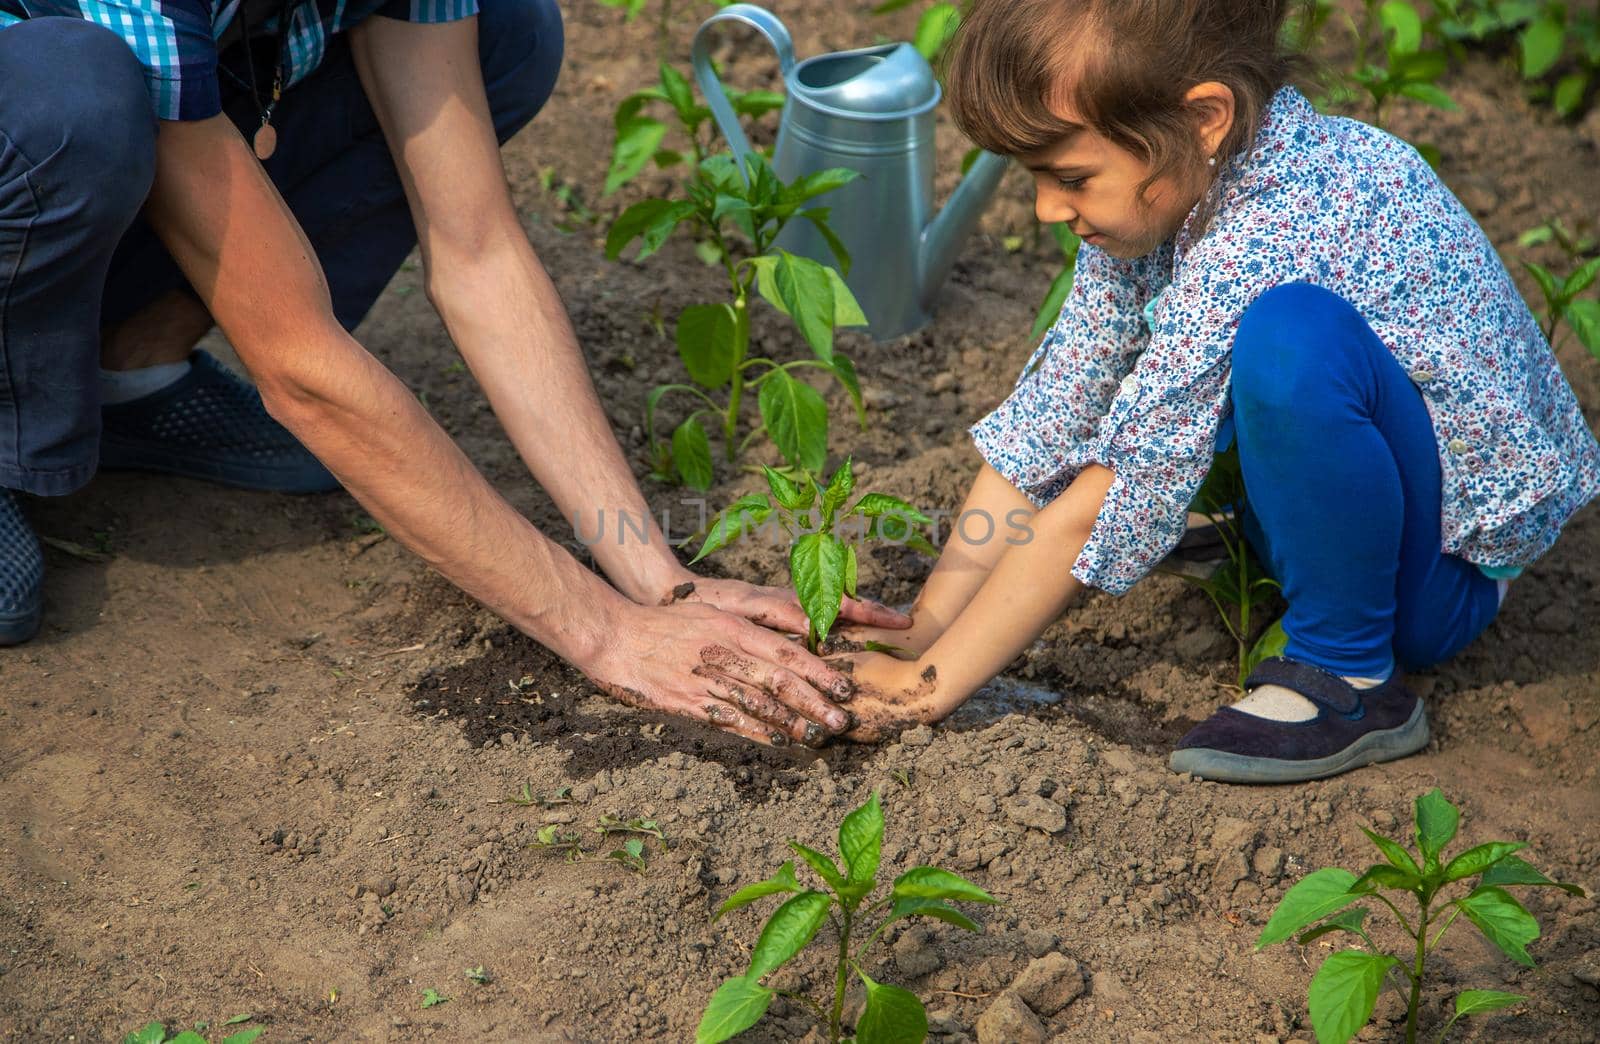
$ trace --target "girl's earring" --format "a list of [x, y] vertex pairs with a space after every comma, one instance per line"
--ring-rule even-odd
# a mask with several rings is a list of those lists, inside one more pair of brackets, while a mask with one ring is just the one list
[[1208, 166], [1213, 168], [1217, 166], [1217, 161], [1215, 156], [1213, 156], [1208, 159]]

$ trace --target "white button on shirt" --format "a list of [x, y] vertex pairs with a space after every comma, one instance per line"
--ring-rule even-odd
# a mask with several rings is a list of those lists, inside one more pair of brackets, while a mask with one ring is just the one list
[[1411, 372], [1410, 377], [1416, 383], [1421, 384], [1425, 384], [1433, 380], [1434, 376], [1432, 372], [1424, 368], [1419, 368]]
[[1467, 452], [1470, 448], [1469, 444], [1463, 440], [1457, 438], [1451, 440], [1448, 444], [1448, 449], [1455, 454], [1462, 454]]

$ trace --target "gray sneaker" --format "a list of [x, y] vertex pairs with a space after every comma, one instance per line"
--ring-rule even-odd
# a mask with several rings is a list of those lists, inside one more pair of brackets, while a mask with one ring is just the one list
[[7, 489], [0, 489], [0, 646], [16, 645], [28, 641], [38, 632], [42, 615], [42, 586], [44, 567], [42, 551], [39, 541], [22, 514], [16, 494]]

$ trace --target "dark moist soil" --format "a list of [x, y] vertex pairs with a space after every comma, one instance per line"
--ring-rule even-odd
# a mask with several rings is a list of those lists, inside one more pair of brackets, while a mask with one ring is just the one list
[[[1376, 858], [1360, 827], [1406, 838], [1412, 800], [1437, 784], [1463, 808], [1462, 842], [1525, 840], [1535, 865], [1593, 891], [1600, 883], [1600, 507], [1579, 513], [1552, 552], [1516, 581], [1498, 621], [1455, 661], [1409, 679], [1426, 703], [1435, 739], [1417, 756], [1303, 786], [1240, 789], [1170, 774], [1164, 761], [1176, 736], [1231, 698], [1235, 651], [1202, 593], [1158, 575], [1122, 598], [1087, 596], [949, 723], [870, 748], [764, 750], [620, 707], [373, 531], [350, 498], [261, 496], [150, 476], [104, 475], [78, 495], [24, 506], [41, 533], [110, 555], [96, 561], [49, 549], [44, 633], [27, 647], [0, 651], [0, 1040], [111, 1041], [155, 1018], [175, 1028], [252, 1012], [271, 1041], [685, 1041], [717, 982], [744, 971], [766, 904], [713, 921], [719, 903], [790, 858], [789, 839], [832, 851], [839, 819], [878, 790], [886, 806], [885, 874], [932, 862], [963, 873], [1005, 901], [974, 912], [981, 935], [943, 924], [894, 926], [864, 962], [868, 975], [912, 989], [930, 1008], [935, 1042], [1307, 1042], [1306, 985], [1333, 940], [1254, 952], [1253, 941], [1286, 888], [1321, 865], [1361, 870]], [[681, 368], [659, 321], [722, 292], [718, 275], [678, 239], [642, 264], [603, 259], [604, 222], [587, 223], [585, 207], [608, 216], [666, 183], [655, 173], [600, 201], [614, 105], [655, 78], [654, 5], [634, 23], [604, 4], [567, 4], [567, 65], [549, 108], [503, 152], [517, 208], [571, 312], [605, 409], [638, 476], [647, 476], [643, 396]], [[844, 395], [830, 387], [832, 464], [852, 455], [862, 486], [954, 512], [979, 467], [964, 430], [1004, 397], [1035, 345], [1025, 333], [1056, 269], [1051, 242], [1035, 233], [1028, 179], [1013, 171], [943, 290], [934, 324], [890, 344], [840, 335], [862, 376], [872, 427], [859, 433]], [[1482, 223], [1527, 295], [1538, 294], [1518, 260], [1560, 265], [1554, 247], [1518, 248], [1518, 234], [1553, 217], [1591, 230], [1600, 211], [1600, 112], [1568, 125], [1527, 100], [1510, 62], [1474, 58], [1447, 81], [1459, 112], [1396, 103], [1393, 129], [1442, 150], [1442, 176]], [[1506, 989], [1530, 997], [1509, 1014], [1467, 1020], [1452, 1040], [1595, 1042], [1600, 1021], [1600, 921], [1594, 901], [1544, 890], [1525, 897], [1542, 928], [1532, 971], [1511, 964], [1459, 924], [1446, 940], [1424, 1002], [1429, 1040], [1460, 988]], [[428, 305], [414, 258], [358, 331], [520, 511], [588, 562], [571, 529], [529, 479]], [[916, 10], [874, 19], [865, 4], [774, 2], [803, 56], [912, 34]], [[911, 601], [929, 563], [904, 549], [862, 556], [862, 591], [894, 606]], [[603, 857], [622, 839], [597, 832], [602, 817], [656, 819], [667, 841], [648, 844], [642, 875]], [[748, 543], [719, 556], [708, 572], [785, 583], [781, 551]], [[772, 86], [776, 63], [754, 40], [724, 45], [716, 56], [735, 85]], [[1572, 342], [1557, 353], [1589, 418], [1600, 417], [1600, 365]], [[816, 1040], [809, 1014], [782, 1000], [745, 1041]], [[760, 307], [753, 334], [768, 355], [797, 359], [807, 351], [784, 319]], [[823, 943], [774, 977], [783, 989], [818, 991], [831, 979]], [[645, 482], [646, 496], [682, 538], [697, 513], [681, 491]], [[1038, 959], [1060, 1004], [1016, 1005], [1013, 984]], [[546, 825], [579, 835], [589, 856], [578, 863], [528, 845]], [[941, 126], [938, 191], [951, 190], [966, 143]], [[1363, 1041], [1398, 1039], [1401, 1006], [1386, 994]], [[756, 479], [721, 471], [712, 506], [754, 489]], [[701, 11], [684, 10], [666, 42], [681, 60]], [[482, 965], [492, 981], [476, 986], [462, 972]], [[423, 1010], [426, 988], [452, 999]]]

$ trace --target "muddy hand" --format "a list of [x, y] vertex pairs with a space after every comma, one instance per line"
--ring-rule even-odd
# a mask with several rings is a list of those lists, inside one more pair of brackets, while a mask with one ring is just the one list
[[828, 659], [829, 664], [847, 665], [856, 684], [856, 695], [850, 706], [857, 722], [844, 737], [856, 742], [875, 743], [894, 736], [906, 729], [940, 720], [946, 712], [937, 698], [937, 671], [931, 664], [903, 661], [880, 653], [858, 653]]
[[850, 679], [778, 634], [707, 605], [681, 604], [661, 607], [634, 607], [622, 621], [613, 642], [586, 672], [606, 692], [626, 704], [700, 721], [756, 741], [776, 745], [799, 742], [815, 746], [850, 727], [851, 717], [834, 702], [851, 696]]
[[[803, 636], [808, 629], [808, 621], [794, 594], [786, 587], [760, 586], [736, 580], [697, 578], [675, 588], [665, 603], [701, 602], [767, 627]], [[852, 623], [889, 631], [897, 631], [911, 626], [911, 618], [877, 602], [845, 597], [838, 619], [840, 623]]]

